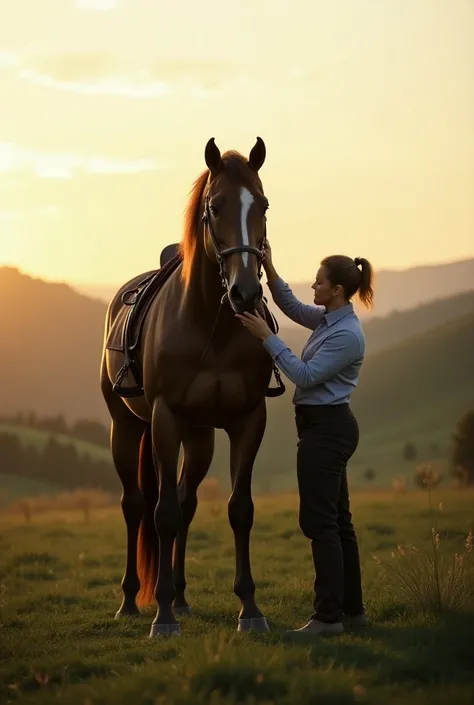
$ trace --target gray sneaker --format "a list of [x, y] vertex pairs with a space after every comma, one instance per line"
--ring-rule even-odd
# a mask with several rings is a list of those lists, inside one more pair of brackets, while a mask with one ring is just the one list
[[324, 623], [317, 620], [311, 620], [305, 625], [298, 629], [285, 631], [284, 635], [286, 639], [304, 640], [326, 636], [333, 636], [342, 634], [344, 631], [344, 626], [342, 622], [330, 623]]
[[365, 613], [358, 615], [354, 616], [350, 616], [345, 619], [345, 625], [347, 629], [355, 631], [363, 630], [369, 627], [369, 623], [367, 617]]

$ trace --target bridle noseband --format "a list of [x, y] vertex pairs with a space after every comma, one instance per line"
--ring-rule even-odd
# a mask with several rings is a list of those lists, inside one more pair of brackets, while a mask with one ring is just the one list
[[221, 250], [216, 239], [212, 223], [210, 208], [210, 202], [209, 195], [206, 194], [204, 211], [202, 218], [204, 225], [207, 225], [219, 267], [219, 271], [223, 288], [227, 289], [228, 283], [225, 271], [225, 258], [233, 254], [247, 252], [256, 255], [258, 259], [258, 278], [261, 279], [262, 275], [262, 266], [264, 255], [264, 249], [266, 241], [266, 227], [265, 225], [264, 236], [261, 247], [259, 248], [244, 244], [222, 249]]

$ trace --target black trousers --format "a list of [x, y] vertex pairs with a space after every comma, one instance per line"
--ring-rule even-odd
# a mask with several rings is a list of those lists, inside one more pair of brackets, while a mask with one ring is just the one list
[[354, 616], [364, 613], [358, 544], [352, 521], [348, 489], [346, 464], [358, 446], [359, 431], [357, 422], [348, 404], [319, 406], [297, 405], [295, 409], [298, 435], [297, 472], [300, 499], [299, 522], [304, 535], [312, 541], [312, 551], [316, 576], [314, 586], [314, 613], [312, 618], [327, 623], [341, 621], [343, 615]]

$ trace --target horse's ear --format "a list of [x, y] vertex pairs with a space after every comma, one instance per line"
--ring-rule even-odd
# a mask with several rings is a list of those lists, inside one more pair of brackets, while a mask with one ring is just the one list
[[254, 171], [258, 172], [264, 163], [266, 156], [266, 149], [264, 141], [258, 136], [256, 143], [252, 149], [249, 156], [248, 164]]
[[205, 158], [206, 164], [208, 168], [214, 176], [218, 173], [222, 166], [222, 161], [220, 152], [218, 148], [215, 144], [214, 138], [211, 138], [208, 142], [205, 149]]

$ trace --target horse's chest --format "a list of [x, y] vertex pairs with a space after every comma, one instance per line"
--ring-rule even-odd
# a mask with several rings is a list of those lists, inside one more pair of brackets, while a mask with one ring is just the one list
[[178, 412], [195, 415], [202, 415], [204, 421], [210, 419], [215, 415], [240, 413], [255, 406], [265, 394], [271, 374], [271, 360], [263, 349], [258, 346], [258, 341], [250, 341], [242, 346], [241, 341], [234, 341], [233, 345], [207, 345], [205, 341], [202, 346], [175, 346], [171, 348], [164, 347], [160, 353], [157, 362], [159, 393], [163, 395], [171, 408]]

